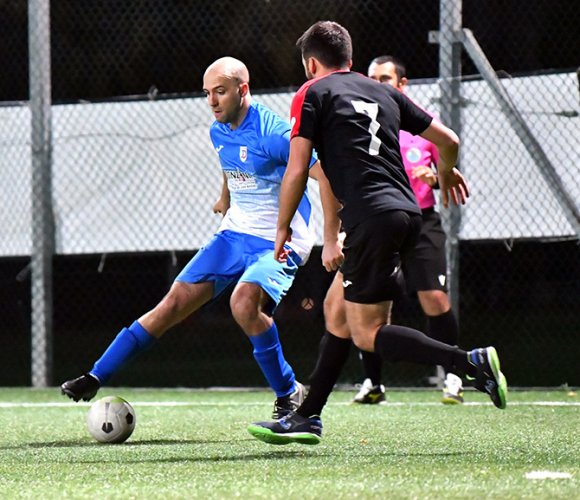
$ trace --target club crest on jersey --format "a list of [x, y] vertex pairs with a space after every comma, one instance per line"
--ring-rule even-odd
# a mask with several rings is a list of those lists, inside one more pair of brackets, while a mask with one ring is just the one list
[[248, 157], [248, 155], [247, 146], [240, 146], [239, 157], [242, 162], [246, 162]]
[[411, 163], [416, 163], [420, 161], [421, 159], [421, 150], [416, 147], [411, 147], [406, 153], [406, 159]]

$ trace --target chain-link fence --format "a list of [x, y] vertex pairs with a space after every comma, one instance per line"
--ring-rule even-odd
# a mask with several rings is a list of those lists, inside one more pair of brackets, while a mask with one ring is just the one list
[[[314, 20], [333, 19], [347, 27], [354, 38], [354, 69], [364, 73], [371, 58], [394, 53], [407, 65], [410, 97], [457, 129], [463, 141], [461, 164], [473, 192], [466, 208], [443, 214], [449, 234], [451, 293], [461, 320], [461, 346], [494, 345], [499, 349], [508, 379], [515, 386], [580, 384], [577, 359], [580, 355], [580, 260], [578, 241], [580, 198], [580, 98], [577, 71], [580, 40], [576, 34], [580, 13], [573, 1], [551, 0], [514, 1], [436, 0], [286, 2], [279, 0], [253, 1], [249, 3], [145, 0], [56, 1], [14, 0], [0, 4], [0, 170], [1, 180], [0, 213], [1, 339], [2, 385], [54, 384], [88, 369], [119, 329], [158, 303], [179, 270], [216, 229], [220, 219], [210, 211], [220, 189], [221, 174], [207, 134], [212, 117], [200, 92], [203, 72], [209, 63], [225, 54], [240, 58], [249, 66], [254, 97], [287, 118], [292, 91], [305, 80], [294, 41]], [[232, 319], [226, 296], [171, 330], [160, 343], [112, 380], [119, 384], [172, 386], [263, 385], [263, 379], [252, 358], [250, 345]], [[331, 278], [321, 267], [318, 247], [276, 313], [284, 349], [298, 376], [305, 381], [314, 363], [323, 326], [322, 301]], [[433, 369], [395, 364], [386, 368], [386, 384], [423, 385]], [[413, 296], [395, 305], [395, 320], [422, 328], [424, 318]], [[341, 380], [348, 383], [361, 381], [361, 369], [354, 355]]]

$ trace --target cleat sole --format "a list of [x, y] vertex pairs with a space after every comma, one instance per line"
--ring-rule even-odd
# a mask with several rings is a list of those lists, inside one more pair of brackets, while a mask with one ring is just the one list
[[496, 349], [493, 347], [489, 347], [487, 350], [488, 361], [492, 369], [493, 374], [497, 381], [498, 385], [497, 389], [499, 401], [493, 401], [496, 407], [500, 409], [505, 409], [507, 405], [507, 396], [508, 390], [507, 381], [500, 369], [500, 362], [497, 353]]
[[443, 396], [441, 400], [441, 403], [445, 405], [458, 405], [463, 404], [463, 401], [461, 400], [456, 399], [452, 397], [447, 397]]
[[321, 437], [311, 433], [298, 433], [278, 434], [273, 432], [269, 429], [259, 426], [251, 425], [246, 428], [250, 434], [257, 439], [268, 444], [283, 445], [294, 443], [309, 445], [315, 445], [321, 442]]
[[61, 387], [61, 395], [65, 395], [71, 399], [76, 402], [78, 402], [82, 399], [83, 401], [87, 401], [87, 402], [94, 398], [98, 391], [98, 388], [96, 391], [92, 392], [79, 396], [69, 389], [62, 386]]
[[498, 392], [500, 400], [498, 407], [500, 409], [505, 409], [507, 405], [507, 398], [508, 388], [507, 381], [504, 375], [500, 371], [499, 377]]
[[64, 395], [65, 395], [74, 401], [77, 402], [81, 399], [79, 398], [77, 398], [73, 393], [66, 389], [62, 388], [61, 389], [61, 394]]

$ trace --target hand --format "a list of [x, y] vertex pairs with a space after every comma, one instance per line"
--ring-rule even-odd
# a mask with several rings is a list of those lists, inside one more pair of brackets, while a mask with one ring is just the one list
[[214, 214], [219, 213], [223, 215], [221, 216], [224, 216], [229, 208], [230, 204], [229, 199], [225, 199], [221, 196], [216, 202], [213, 207], [213, 212]]
[[278, 228], [276, 238], [274, 250], [274, 258], [279, 262], [286, 262], [289, 254], [291, 250], [284, 248], [285, 243], [291, 241], [291, 237], [292, 231], [290, 227], [286, 227], [284, 228]]
[[[323, 247], [322, 254], [322, 263], [325, 269], [329, 272], [337, 270], [344, 260], [344, 255], [342, 251], [344, 237], [340, 238], [333, 242], [325, 243]], [[345, 235], [342, 232], [341, 235]]]
[[438, 173], [439, 185], [442, 198], [443, 207], [448, 208], [450, 195], [454, 205], [465, 204], [469, 194], [469, 190], [466, 182], [462, 174], [455, 167], [452, 170], [447, 172], [439, 171]]
[[417, 179], [431, 187], [435, 185], [437, 181], [437, 177], [432, 168], [428, 166], [423, 165], [421, 166], [413, 167], [411, 170], [411, 175], [413, 179]]

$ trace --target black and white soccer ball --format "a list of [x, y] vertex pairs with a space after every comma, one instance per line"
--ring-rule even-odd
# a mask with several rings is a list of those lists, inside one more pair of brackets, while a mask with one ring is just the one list
[[90, 408], [87, 415], [87, 424], [89, 432], [97, 441], [104, 443], [121, 443], [127, 440], [131, 435], [135, 427], [136, 421], [136, 415], [134, 410], [130, 404], [122, 398], [115, 396], [108, 396], [100, 399], [93, 403]]

